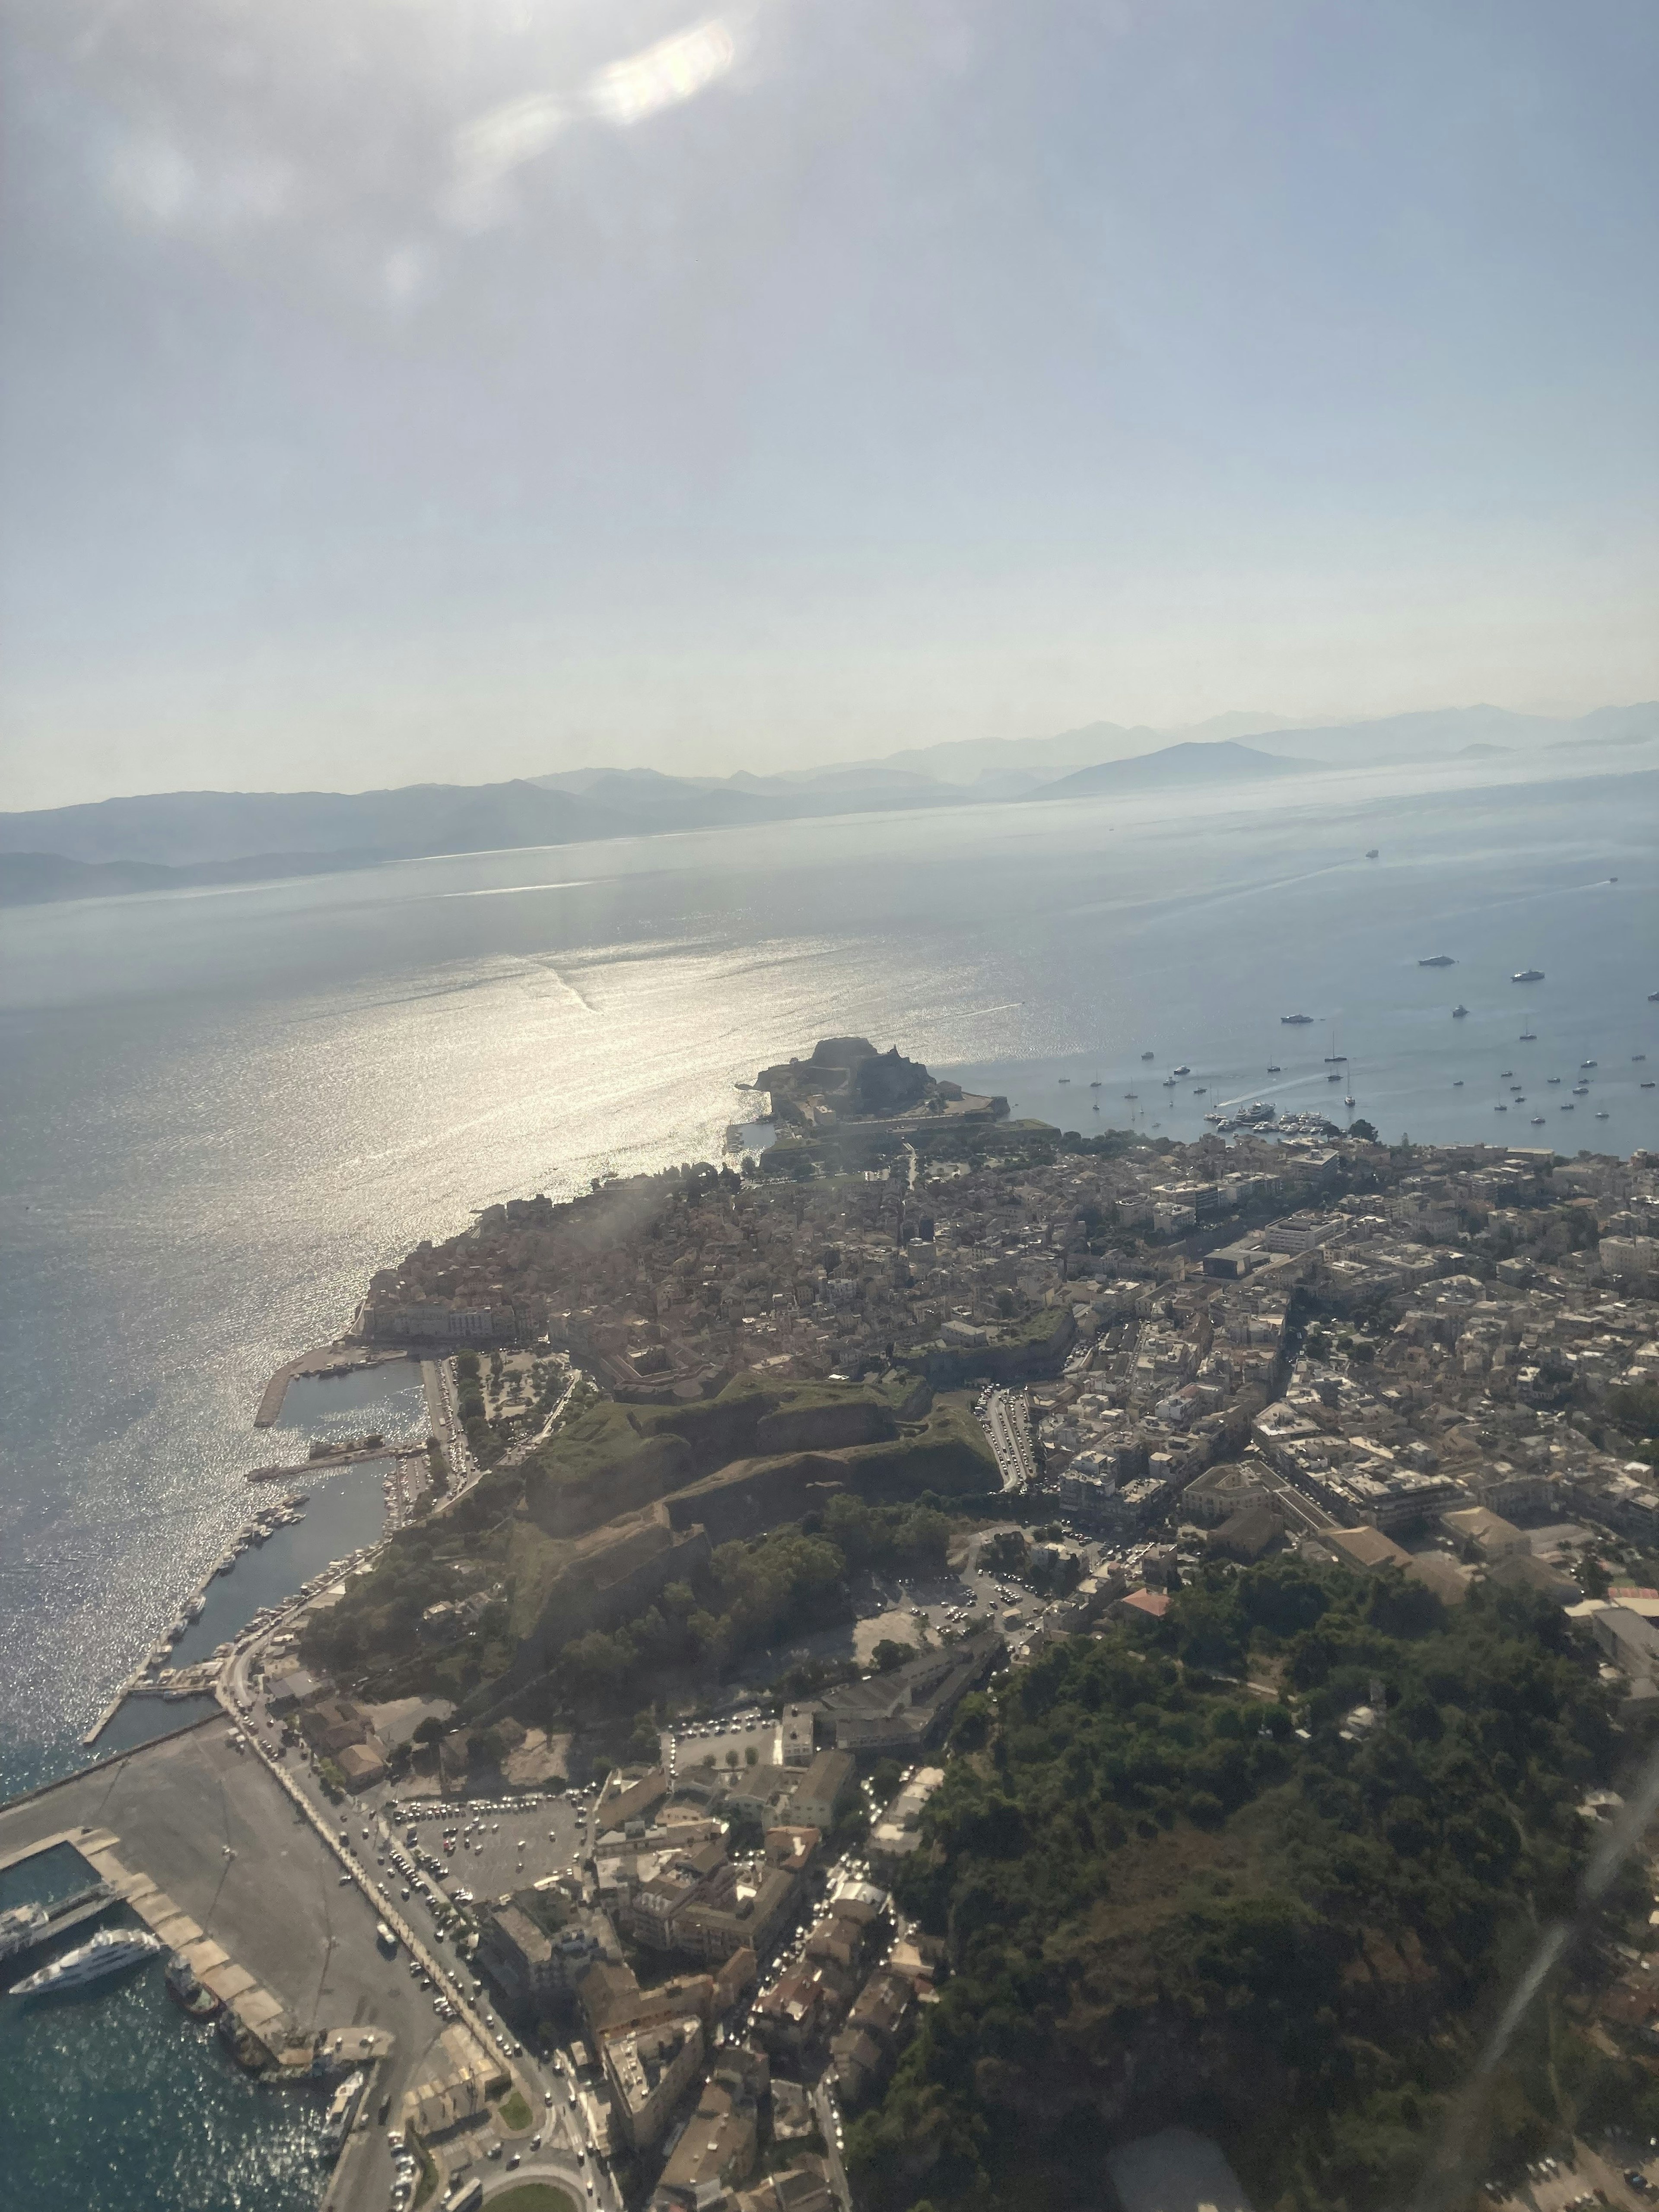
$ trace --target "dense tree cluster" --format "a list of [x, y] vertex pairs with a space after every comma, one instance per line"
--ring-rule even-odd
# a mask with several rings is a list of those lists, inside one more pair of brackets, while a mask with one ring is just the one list
[[[1204, 1574], [1156, 1628], [1063, 1642], [959, 1711], [947, 1772], [902, 1887], [902, 1903], [948, 1945], [953, 1970], [880, 2106], [852, 2130], [849, 2158], [873, 2212], [929, 2203], [941, 2212], [1097, 2204], [1102, 2145], [1180, 2118], [1220, 2136], [1264, 2212], [1334, 2212], [1405, 2200], [1505, 1975], [1574, 1897], [1587, 1835], [1581, 1796], [1609, 1772], [1615, 1740], [1594, 1655], [1560, 1613], [1523, 1594], [1477, 1591], [1454, 1613], [1399, 1575], [1317, 1574], [1294, 1560]], [[1557, 2123], [1581, 2077], [1610, 2094], [1606, 2063], [1570, 2033], [1530, 2075], [1521, 2062], [1495, 2085], [1484, 2153], [1500, 2168]], [[1250, 1690], [1266, 1674], [1278, 1697]]]
[[702, 1665], [717, 1670], [732, 1658], [773, 1643], [785, 1628], [805, 1631], [848, 1618], [851, 1611], [848, 1573], [876, 1564], [918, 1572], [942, 1568], [951, 1523], [945, 1514], [930, 1506], [874, 1507], [848, 1492], [833, 1498], [824, 1513], [748, 1542], [733, 1540], [715, 1549], [709, 1572], [698, 1584], [669, 1583], [659, 1602], [613, 1631], [594, 1631], [567, 1645], [557, 1667], [560, 1687], [572, 1698], [590, 1706], [595, 1699], [616, 1704], [639, 1693], [652, 1676], [671, 1668]]

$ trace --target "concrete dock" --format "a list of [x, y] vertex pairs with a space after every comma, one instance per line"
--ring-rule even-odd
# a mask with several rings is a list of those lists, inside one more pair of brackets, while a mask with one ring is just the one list
[[222, 1717], [142, 1748], [0, 1808], [0, 1868], [67, 1842], [165, 1942], [183, 1951], [243, 2023], [295, 2056], [325, 2032], [333, 2063], [378, 2062], [372, 2093], [331, 2197], [341, 2204], [384, 2205], [392, 2175], [374, 2113], [386, 2096], [397, 2111], [407, 2090], [453, 2069], [440, 2023], [403, 1959], [389, 1961], [375, 1942], [377, 1912], [356, 1887], [341, 1884], [338, 1859], [255, 1755], [234, 1748]]

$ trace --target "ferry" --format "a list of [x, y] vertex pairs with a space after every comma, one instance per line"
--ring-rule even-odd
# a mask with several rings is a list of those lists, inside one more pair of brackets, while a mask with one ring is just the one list
[[51, 1914], [46, 1907], [37, 1903], [26, 1903], [0, 1912], [0, 1960], [27, 1948], [50, 1928]]
[[111, 1976], [161, 1952], [165, 1948], [159, 1938], [144, 1930], [112, 1929], [100, 1931], [85, 1945], [70, 1952], [14, 1986], [11, 1994], [21, 1996], [62, 1994]]
[[323, 2132], [324, 2148], [331, 2154], [337, 2154], [341, 2149], [356, 2117], [367, 2084], [367, 2075], [361, 2069], [347, 2075], [336, 2089], [330, 2105]]
[[1511, 981], [1517, 983], [1527, 983], [1545, 980], [1545, 972], [1534, 969], [1512, 973]]

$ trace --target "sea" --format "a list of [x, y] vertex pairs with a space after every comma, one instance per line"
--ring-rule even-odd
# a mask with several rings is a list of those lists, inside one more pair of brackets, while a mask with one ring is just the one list
[[[1331, 774], [1128, 799], [971, 805], [560, 848], [439, 857], [327, 877], [8, 910], [0, 915], [0, 1796], [40, 1784], [87, 1760], [80, 1738], [263, 1498], [246, 1474], [321, 1437], [424, 1432], [415, 1367], [290, 1389], [279, 1430], [255, 1431], [252, 1414], [275, 1367], [346, 1325], [371, 1273], [500, 1200], [719, 1153], [758, 1069], [828, 1035], [862, 1034], [1059, 1127], [1202, 1134], [1205, 1114], [1255, 1099], [1370, 1122], [1382, 1136], [1618, 1152], [1658, 1145], [1659, 991], [1659, 778], [1542, 757]], [[85, 2148], [61, 2172], [25, 2086], [0, 2121], [40, 2132], [27, 2170], [35, 2207], [286, 2206], [310, 2202], [311, 2171], [279, 2106], [216, 2090], [218, 2055], [186, 2042], [142, 1983], [109, 2000], [134, 2014], [108, 2088], [50, 2073], [54, 2109], [69, 2095]], [[381, 1468], [375, 1463], [304, 1480], [307, 1517], [211, 1583], [209, 1613], [179, 1650], [191, 1656], [379, 1526]], [[108, 2128], [160, 2129], [154, 2181], [102, 2179]], [[129, 1707], [99, 1750], [176, 1718]], [[23, 2082], [65, 2062], [49, 2034], [20, 2056]], [[246, 2118], [270, 2158], [225, 2152]], [[176, 2178], [224, 2167], [220, 2194]], [[103, 2002], [76, 2019], [105, 2037]]]

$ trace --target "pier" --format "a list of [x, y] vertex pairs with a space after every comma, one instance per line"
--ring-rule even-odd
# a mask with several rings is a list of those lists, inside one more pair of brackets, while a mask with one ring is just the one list
[[310, 1475], [330, 1472], [348, 1465], [382, 1458], [405, 1458], [424, 1456], [424, 1441], [385, 1439], [375, 1445], [359, 1445], [343, 1450], [321, 1454], [298, 1463], [264, 1466], [249, 1471], [245, 1479], [251, 1483], [289, 1482]]

